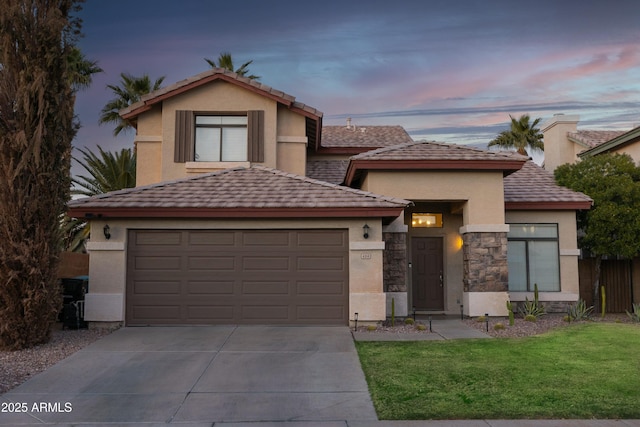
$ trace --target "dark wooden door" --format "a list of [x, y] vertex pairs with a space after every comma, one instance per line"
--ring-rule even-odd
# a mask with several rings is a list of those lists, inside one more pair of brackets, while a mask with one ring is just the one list
[[412, 237], [412, 287], [413, 305], [416, 309], [423, 310], [444, 310], [444, 305], [443, 256], [443, 243], [442, 238], [422, 237]]

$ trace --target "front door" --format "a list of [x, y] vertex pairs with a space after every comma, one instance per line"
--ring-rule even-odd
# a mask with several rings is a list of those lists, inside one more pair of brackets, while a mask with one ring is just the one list
[[412, 286], [413, 306], [419, 310], [444, 310], [443, 264], [443, 242], [442, 238], [436, 237], [412, 237]]

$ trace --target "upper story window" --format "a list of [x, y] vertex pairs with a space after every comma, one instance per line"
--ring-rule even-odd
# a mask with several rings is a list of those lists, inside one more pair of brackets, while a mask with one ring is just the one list
[[521, 292], [534, 291], [534, 285], [537, 284], [540, 291], [560, 291], [560, 276], [558, 230], [557, 224], [510, 224], [510, 230], [507, 236], [508, 240], [508, 247], [507, 252], [509, 275], [509, 291]]
[[174, 162], [181, 163], [197, 161], [204, 162], [232, 162], [237, 161], [264, 162], [264, 111], [250, 111], [238, 113], [195, 112], [187, 110], [177, 110], [176, 114]]
[[221, 161], [248, 161], [247, 126], [247, 116], [228, 116], [206, 115], [199, 115], [195, 117], [195, 152], [194, 161], [216, 162]]

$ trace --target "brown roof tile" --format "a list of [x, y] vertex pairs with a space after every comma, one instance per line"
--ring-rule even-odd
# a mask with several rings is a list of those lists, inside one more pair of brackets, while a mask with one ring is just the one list
[[[170, 211], [173, 216], [186, 217], [190, 211], [191, 216], [228, 217], [238, 217], [239, 213], [246, 213], [245, 217], [256, 216], [279, 216], [285, 211], [295, 211], [297, 216], [383, 216], [383, 211], [397, 211], [396, 216], [410, 201], [375, 194], [324, 182], [260, 166], [246, 168], [228, 169], [195, 177], [118, 191], [83, 199], [73, 200], [68, 204], [71, 216], [84, 216], [88, 214], [110, 216], [167, 216]], [[349, 210], [358, 212], [348, 215]], [[207, 215], [197, 213], [208, 211]]]
[[532, 161], [528, 161], [522, 169], [504, 178], [504, 192], [506, 209], [589, 209], [592, 201], [589, 197], [583, 194], [558, 185], [551, 173], [541, 168]]
[[295, 97], [252, 79], [247, 78], [222, 68], [214, 68], [170, 85], [148, 94], [141, 97], [139, 101], [120, 111], [120, 115], [127, 118], [131, 118], [146, 110], [149, 106], [188, 90], [210, 82], [216, 80], [224, 80], [241, 85], [249, 89], [273, 98], [279, 102], [310, 114], [316, 117], [322, 117], [323, 113], [316, 109], [305, 104], [295, 101]]
[[579, 130], [575, 132], [568, 132], [568, 137], [573, 140], [582, 144], [590, 148], [595, 147], [599, 145], [617, 137], [627, 132], [628, 131], [611, 131], [589, 130]]
[[355, 126], [353, 125], [349, 127], [345, 126], [324, 126], [322, 129], [322, 139], [321, 146], [324, 148], [377, 148], [390, 146], [413, 141], [406, 131], [402, 126]]
[[510, 161], [515, 160], [524, 161], [529, 158], [510, 151], [489, 151], [467, 146], [432, 142], [411, 142], [409, 143], [381, 148], [351, 157], [355, 160], [427, 160], [431, 161], [435, 160], [476, 161], [498, 161], [503, 160]]
[[310, 178], [336, 184], [342, 184], [349, 161], [347, 160], [309, 160], [306, 165], [306, 175]]

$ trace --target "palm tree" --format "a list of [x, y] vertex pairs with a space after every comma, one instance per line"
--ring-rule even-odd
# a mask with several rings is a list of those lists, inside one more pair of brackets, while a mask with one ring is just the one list
[[[86, 148], [78, 150], [84, 155], [83, 161], [73, 157], [89, 174], [89, 176], [82, 175], [71, 180], [75, 186], [70, 193], [77, 195], [92, 196], [122, 189], [135, 187], [136, 181], [136, 155], [132, 149], [123, 149], [119, 152], [113, 153], [105, 151], [98, 145], [99, 155]], [[70, 218], [65, 215], [62, 221], [63, 241], [64, 250], [82, 252], [85, 248], [84, 243], [89, 237], [89, 227], [84, 219]]]
[[107, 85], [107, 88], [112, 90], [116, 97], [108, 102], [102, 109], [99, 124], [111, 123], [115, 123], [114, 136], [117, 136], [121, 131], [130, 129], [133, 127], [130, 121], [124, 119], [119, 115], [119, 111], [127, 107], [140, 100], [141, 96], [160, 89], [165, 76], [160, 77], [152, 83], [150, 78], [146, 73], [141, 77], [136, 77], [125, 73], [121, 73], [121, 81], [120, 86], [116, 85]]
[[82, 52], [77, 46], [72, 46], [67, 57], [68, 77], [74, 90], [87, 89], [92, 82], [92, 75], [104, 71], [98, 66], [97, 61], [88, 60]]
[[254, 74], [247, 75], [249, 72], [248, 67], [253, 61], [253, 59], [241, 65], [239, 68], [235, 69], [231, 53], [226, 52], [219, 55], [217, 66], [215, 61], [207, 58], [204, 58], [207, 63], [213, 68], [222, 68], [234, 72], [240, 76], [256, 80], [260, 79], [260, 76], [252, 75]]
[[528, 156], [527, 149], [528, 148], [534, 151], [544, 151], [543, 135], [539, 128], [536, 127], [542, 119], [538, 118], [531, 123], [529, 114], [524, 114], [517, 120], [510, 115], [511, 121], [510, 129], [502, 132], [493, 140], [488, 145], [489, 147], [494, 146], [498, 146], [502, 148], [510, 149], [515, 148], [518, 153], [522, 155]]
[[101, 194], [122, 189], [135, 187], [136, 181], [136, 156], [132, 149], [127, 148], [122, 150], [118, 153], [106, 152], [98, 145], [99, 155], [86, 148], [78, 150], [85, 156], [83, 160], [74, 159], [88, 172], [90, 176], [81, 175], [71, 181], [77, 186], [72, 190], [72, 194], [90, 196]]

